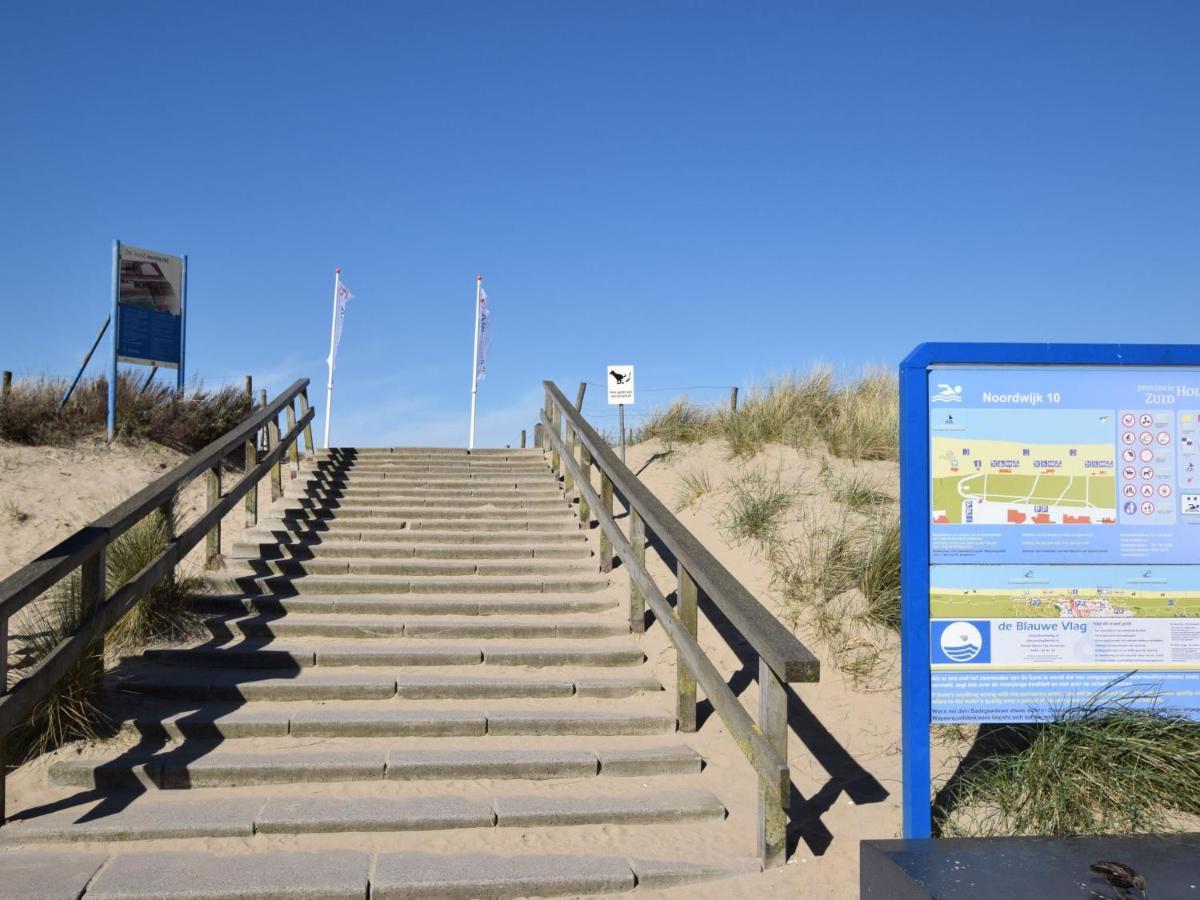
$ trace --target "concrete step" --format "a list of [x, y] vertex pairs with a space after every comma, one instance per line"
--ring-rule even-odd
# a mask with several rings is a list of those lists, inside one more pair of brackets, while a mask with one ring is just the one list
[[323, 706], [312, 706], [314, 701], [330, 699], [307, 691], [278, 692], [282, 680], [272, 685], [266, 682], [246, 682], [244, 688], [263, 688], [261, 695], [274, 702], [253, 702], [237, 707], [215, 700], [183, 713], [155, 704], [120, 721], [121, 730], [132, 735], [161, 740], [195, 739], [208, 740], [291, 736], [297, 738], [326, 737], [331, 738], [513, 736], [637, 736], [674, 734], [677, 725], [674, 716], [659, 713], [560, 708], [548, 709], [414, 709], [402, 702], [350, 700]]
[[564, 559], [587, 560], [593, 558], [592, 550], [580, 541], [569, 545], [507, 544], [486, 545], [480, 544], [436, 544], [368, 543], [357, 541], [291, 541], [287, 542], [234, 542], [229, 559], [371, 559], [375, 558], [452, 559], [487, 560], [496, 559]]
[[220, 639], [239, 634], [249, 637], [270, 638], [304, 637], [449, 639], [453, 638], [588, 639], [629, 635], [628, 623], [563, 616], [518, 620], [495, 617], [428, 618], [386, 617], [346, 614], [322, 615], [265, 613], [242, 616], [210, 616], [205, 621], [209, 631]]
[[531, 641], [514, 644], [495, 641], [476, 643], [426, 641], [390, 643], [381, 640], [343, 644], [331, 643], [305, 647], [285, 644], [237, 643], [221, 647], [200, 646], [195, 648], [145, 650], [142, 657], [151, 662], [183, 666], [206, 666], [227, 669], [284, 669], [290, 672], [302, 667], [376, 667], [492, 665], [543, 668], [571, 666], [596, 667], [621, 667], [640, 666], [646, 658], [636, 642], [610, 640], [608, 644], [592, 642], [583, 646], [575, 642], [540, 645]]
[[555, 593], [570, 594], [600, 591], [608, 587], [608, 578], [582, 571], [577, 575], [485, 576], [479, 575], [445, 576], [321, 575], [259, 575], [243, 566], [236, 565], [223, 572], [208, 573], [202, 576], [210, 591], [228, 593], [242, 592], [248, 594], [337, 594], [354, 595], [377, 594], [522, 594]]
[[154, 754], [134, 749], [109, 759], [67, 758], [54, 761], [48, 769], [49, 784], [62, 787], [184, 789], [294, 783], [334, 783], [360, 781], [379, 781], [513, 779], [543, 780], [564, 778], [627, 777], [697, 773], [703, 764], [699, 754], [683, 744], [590, 750], [564, 749], [512, 749], [390, 748], [385, 744], [353, 750], [313, 750], [288, 747], [241, 752], [224, 743], [205, 745], [192, 740]]
[[539, 536], [558, 534], [580, 534], [580, 524], [572, 514], [560, 521], [535, 521], [504, 519], [429, 518], [422, 516], [405, 519], [399, 518], [370, 517], [343, 519], [290, 514], [278, 517], [273, 514], [262, 521], [262, 527], [269, 530], [321, 531], [344, 536], [349, 533], [364, 535], [370, 540], [383, 539], [374, 537], [374, 532], [406, 532], [410, 535], [416, 530], [428, 530], [442, 532], [483, 533], [525, 533]]
[[115, 798], [107, 812], [100, 804], [84, 812], [77, 807], [12, 822], [0, 833], [0, 844], [132, 841], [190, 838], [250, 837], [256, 834], [287, 835], [368, 832], [407, 832], [451, 829], [721, 822], [727, 813], [718, 798], [704, 789], [623, 794], [542, 796], [533, 793], [476, 798], [451, 794], [416, 797], [393, 794], [356, 798], [259, 794], [218, 800], [154, 793]]
[[569, 508], [569, 502], [563, 497], [528, 498], [519, 496], [499, 497], [492, 495], [484, 496], [430, 497], [412, 493], [384, 495], [373, 492], [369, 494], [351, 494], [340, 496], [315, 497], [311, 496], [288, 496], [284, 498], [286, 506], [335, 510], [348, 510], [366, 507], [385, 508], [449, 508], [480, 511], [486, 510], [537, 511], [561, 511]]
[[357, 498], [384, 497], [395, 498], [418, 496], [426, 500], [466, 501], [481, 500], [562, 500], [564, 496], [560, 486], [552, 479], [543, 484], [529, 486], [519, 489], [512, 487], [491, 487], [484, 485], [468, 485], [462, 488], [450, 489], [413, 489], [401, 484], [386, 483], [376, 487], [366, 487], [351, 479], [339, 480], [324, 480], [310, 479], [286, 483], [285, 488], [285, 497], [292, 496], [302, 497]]
[[455, 559], [446, 560], [394, 557], [322, 557], [309, 559], [252, 560], [228, 568], [229, 575], [250, 574], [261, 576], [272, 575], [392, 575], [453, 577], [470, 576], [516, 576], [575, 575], [595, 571], [597, 566], [588, 559], [578, 560], [535, 559], [497, 560]]
[[327, 522], [319, 522], [293, 529], [287, 529], [264, 522], [261, 526], [244, 533], [244, 540], [276, 543], [281, 541], [311, 544], [343, 546], [361, 543], [369, 544], [394, 543], [409, 545], [469, 546], [497, 545], [542, 547], [586, 544], [587, 534], [575, 526], [542, 534], [522, 531], [509, 533], [475, 532], [459, 529], [452, 531], [438, 531], [434, 529], [381, 529], [364, 532], [342, 527], [332, 531]]
[[517, 522], [561, 523], [574, 517], [574, 512], [563, 503], [547, 509], [523, 509], [467, 508], [421, 505], [404, 507], [396, 506], [341, 506], [335, 505], [318, 507], [299, 505], [299, 501], [293, 500], [271, 509], [271, 516], [287, 519], [304, 518], [308, 519], [348, 521], [362, 519], [381, 519], [396, 520], [419, 519], [459, 519], [473, 521], [498, 520], [509, 520]]
[[78, 898], [86, 894], [88, 900], [198, 900], [292, 900], [305, 897], [330, 900], [456, 900], [595, 895], [659, 888], [758, 871], [744, 860], [695, 862], [659, 861], [621, 856], [587, 856], [571, 854], [453, 854], [326, 849], [321, 851], [269, 850], [231, 852], [223, 848], [214, 850], [122, 850], [23, 850], [5, 853], [5, 884], [0, 885], [0, 898]]
[[535, 498], [550, 496], [563, 497], [560, 483], [553, 477], [496, 479], [488, 480], [457, 479], [431, 476], [403, 478], [393, 472], [390, 477], [382, 474], [360, 474], [355, 476], [339, 473], [313, 474], [290, 482], [284, 487], [299, 494], [311, 490], [332, 492], [377, 493], [381, 495], [418, 492], [436, 496], [458, 497], [502, 493], [509, 496], [524, 496]]
[[242, 613], [308, 613], [315, 614], [348, 613], [354, 614], [464, 616], [520, 615], [551, 615], [601, 612], [619, 607], [621, 602], [606, 593], [596, 593], [560, 596], [544, 594], [519, 595], [493, 594], [459, 597], [447, 595], [368, 595], [358, 596], [341, 594], [255, 595], [240, 594], [202, 595], [195, 599], [197, 610], [235, 615]]
[[[561, 676], [447, 674], [425, 668], [426, 675], [389, 667], [346, 670], [304, 667], [281, 674], [276, 670], [256, 668], [221, 671], [165, 666], [147, 666], [115, 678], [109, 684], [110, 695], [117, 697], [138, 694], [154, 697], [195, 700], [317, 702], [337, 700], [444, 699], [459, 700], [609, 696], [661, 691], [661, 684], [650, 674], [612, 676], [579, 669]], [[245, 710], [237, 709], [241, 729], [253, 734], [258, 726], [272, 733], [280, 728], [286, 735], [288, 717], [277, 714], [267, 722], [244, 719]], [[206, 727], [204, 717], [193, 720], [189, 712], [187, 722], [196, 722], [197, 727]], [[372, 710], [372, 715], [400, 711]]]

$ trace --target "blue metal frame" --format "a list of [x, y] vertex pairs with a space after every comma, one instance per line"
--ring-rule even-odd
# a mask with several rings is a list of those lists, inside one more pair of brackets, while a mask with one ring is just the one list
[[186, 331], [187, 319], [188, 254], [184, 254], [182, 260], [180, 322], [180, 343], [179, 358], [177, 370], [177, 391], [182, 393], [185, 386]]
[[917, 346], [900, 365], [901, 532], [902, 548], [902, 767], [903, 831], [905, 838], [929, 838], [932, 829], [930, 736], [931, 699], [929, 629], [929, 576], [930, 468], [928, 372], [932, 365], [1103, 366], [1200, 366], [1200, 345], [928, 343]]
[[112, 269], [112, 291], [110, 317], [112, 325], [111, 357], [109, 370], [107, 424], [107, 440], [111, 443], [115, 438], [117, 410], [118, 340], [118, 304], [120, 285], [120, 254], [121, 242], [114, 239], [113, 246]]

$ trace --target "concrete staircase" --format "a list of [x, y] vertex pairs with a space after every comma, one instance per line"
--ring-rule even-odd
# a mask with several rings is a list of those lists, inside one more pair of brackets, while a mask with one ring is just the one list
[[757, 871], [757, 861], [732, 849], [725, 808], [702, 773], [703, 759], [677, 731], [672, 706], [627, 624], [626, 589], [599, 573], [593, 545], [539, 451], [414, 449], [332, 450], [305, 467], [257, 528], [235, 544], [202, 604], [211, 638], [195, 646], [153, 649], [118, 666], [109, 689], [118, 738], [53, 760], [46, 772], [46, 797], [0, 830], [0, 897], [255, 897], [494, 898], [622, 893]]

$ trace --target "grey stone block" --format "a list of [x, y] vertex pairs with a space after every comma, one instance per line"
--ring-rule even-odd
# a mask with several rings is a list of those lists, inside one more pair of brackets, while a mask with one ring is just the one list
[[611, 678], [603, 677], [580, 677], [575, 680], [576, 693], [581, 697], [610, 698], [620, 698], [643, 692], [660, 692], [663, 686], [653, 675]]
[[[202, 801], [189, 797], [182, 801], [159, 793], [136, 796], [109, 798], [87, 809], [73, 807], [10, 823], [0, 830], [0, 840], [7, 842], [125, 841], [198, 837], [251, 836], [254, 818], [264, 801], [260, 798], [206, 799]], [[7, 873], [7, 864], [0, 861], [0, 871]]]
[[481, 736], [487, 732], [487, 720], [483, 712], [435, 711], [407, 710], [394, 705], [367, 709], [332, 707], [315, 709], [296, 713], [291, 720], [291, 735], [298, 737], [321, 736], [356, 737], [405, 736]]
[[494, 816], [490, 802], [456, 797], [376, 797], [363, 798], [305, 797], [279, 797], [270, 799], [256, 819], [256, 829], [261, 833], [284, 834], [386, 831], [409, 831], [494, 826]]
[[398, 697], [413, 699], [466, 699], [527, 697], [538, 698], [571, 696], [574, 692], [574, 685], [568, 680], [538, 680], [489, 678], [462, 676], [432, 676], [404, 676], [397, 680], [396, 693]]
[[407, 623], [406, 634], [411, 638], [554, 638], [557, 632], [554, 622], [500, 620], [454, 621], [446, 620], [420, 621], [411, 620]]
[[312, 782], [331, 782], [376, 780], [384, 777], [384, 757], [382, 752], [368, 751], [231, 752], [217, 751], [190, 761], [173, 761], [166, 755], [160, 766], [163, 787], [178, 788]]
[[151, 714], [139, 715], [123, 726], [124, 730], [151, 737], [171, 739], [190, 738], [207, 739], [287, 736], [289, 728], [289, 715], [286, 711], [243, 708], [225, 711], [219, 708], [201, 706], [199, 709], [156, 718]]
[[636, 876], [639, 889], [655, 889], [751, 874], [761, 872], [761, 866], [754, 860], [697, 863], [671, 860], [651, 860], [634, 858], [629, 862]]
[[496, 900], [503, 898], [588, 895], [632, 890], [635, 884], [632, 870], [623, 858], [558, 855], [500, 856], [481, 854], [448, 855], [381, 853], [377, 859], [371, 890], [371, 900]]
[[500, 797], [494, 801], [498, 826], [530, 827], [593, 824], [628, 824], [693, 821], [722, 821], [725, 816], [725, 809], [717, 798], [707, 791], [695, 790], [657, 794], [642, 794], [626, 797], [602, 796], [598, 797], [528, 796]]
[[[576, 665], [593, 666], [624, 666], [639, 665], [646, 660], [642, 651], [638, 646], [607, 648], [585, 647], [575, 647], [559, 645], [544, 647], [500, 646], [485, 645], [483, 649], [483, 662], [490, 665], [543, 667]], [[655, 691], [660, 688], [655, 681]]]
[[0, 851], [0, 900], [78, 900], [91, 879], [109, 856], [104, 852], [43, 851]]
[[702, 757], [685, 744], [673, 746], [602, 750], [597, 752], [600, 765], [600, 774], [608, 776], [637, 776], [667, 774], [688, 774], [702, 771]]
[[391, 676], [382, 674], [348, 674], [310, 671], [291, 678], [250, 679], [243, 673], [219, 674], [212, 685], [212, 696], [216, 698], [237, 698], [249, 700], [319, 700], [386, 699], [395, 695], [395, 682]]
[[209, 853], [191, 851], [130, 853], [116, 855], [88, 888], [88, 900], [155, 900], [166, 897], [190, 900], [359, 900], [368, 894], [369, 856], [361, 852], [330, 850], [314, 853], [267, 851], [247, 854]]
[[596, 774], [597, 767], [595, 754], [586, 751], [552, 750], [421, 750], [393, 750], [388, 755], [387, 778], [396, 780], [513, 778], [534, 780], [575, 777], [588, 777]]
[[488, 713], [487, 732], [494, 735], [634, 735], [675, 733], [676, 727], [675, 717], [660, 714], [616, 713], [589, 711], [505, 711]]
[[483, 654], [478, 646], [456, 647], [387, 644], [371, 642], [364, 644], [329, 645], [318, 648], [316, 655], [319, 666], [431, 666], [474, 665], [481, 663]]

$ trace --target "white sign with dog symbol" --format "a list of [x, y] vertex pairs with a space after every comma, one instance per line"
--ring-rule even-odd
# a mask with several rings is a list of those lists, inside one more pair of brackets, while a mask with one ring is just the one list
[[607, 375], [606, 380], [609, 405], [632, 405], [634, 401], [634, 365], [612, 365], [607, 368]]

